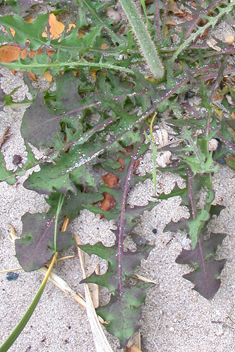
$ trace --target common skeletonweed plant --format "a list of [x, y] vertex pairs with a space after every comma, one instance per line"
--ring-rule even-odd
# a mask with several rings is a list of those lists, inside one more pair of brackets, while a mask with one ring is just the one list
[[[133, 232], [140, 215], [156, 206], [156, 201], [142, 207], [130, 207], [127, 202], [128, 193], [137, 183], [153, 176], [138, 177], [138, 164], [148, 147], [144, 140], [144, 133], [148, 132], [151, 114], [157, 112], [159, 117], [168, 112], [167, 122], [178, 134], [183, 142], [171, 150], [179, 159], [166, 170], [178, 173], [186, 180], [187, 187], [183, 190], [175, 188], [170, 195], [160, 195], [159, 199], [180, 195], [183, 202], [191, 209], [191, 217], [168, 225], [167, 230], [185, 229], [192, 242], [192, 250], [183, 250], [177, 259], [177, 263], [187, 263], [195, 269], [185, 277], [193, 282], [196, 290], [210, 300], [218, 290], [220, 283], [218, 277], [224, 265], [224, 261], [217, 261], [215, 257], [216, 247], [223, 241], [224, 234], [207, 234], [207, 227], [210, 217], [219, 214], [221, 207], [211, 205], [214, 198], [211, 175], [218, 170], [214, 160], [226, 160], [232, 166], [235, 148], [229, 130], [228, 120], [219, 119], [215, 111], [213, 97], [224, 78], [235, 71], [234, 67], [227, 68], [225, 55], [219, 62], [214, 51], [204, 44], [197, 45], [193, 42], [208, 28], [215, 25], [224, 15], [233, 10], [233, 2], [226, 1], [215, 3], [196, 1], [196, 6], [191, 9], [192, 16], [190, 23], [182, 24], [178, 48], [172, 48], [171, 38], [175, 28], [166, 21], [172, 9], [159, 0], [150, 1], [144, 8], [149, 30], [148, 34], [142, 15], [136, 10], [134, 1], [120, 1], [129, 21], [113, 20], [107, 17], [112, 2], [82, 0], [68, 1], [43, 1], [44, 5], [50, 4], [55, 10], [31, 18], [30, 13], [37, 10], [30, 1], [10, 1], [11, 10], [17, 14], [0, 17], [1, 31], [0, 61], [2, 66], [24, 71], [24, 80], [28, 84], [32, 98], [22, 120], [21, 133], [28, 153], [26, 162], [15, 171], [6, 170], [3, 153], [0, 154], [0, 180], [12, 184], [28, 170], [39, 164], [41, 171], [34, 171], [23, 184], [25, 188], [47, 196], [46, 201], [50, 206], [50, 211], [42, 214], [26, 214], [22, 217], [23, 229], [21, 239], [16, 241], [16, 255], [24, 271], [32, 271], [42, 267], [55, 253], [54, 232], [57, 205], [62, 193], [64, 199], [57, 225], [56, 251], [63, 250], [74, 243], [69, 231], [61, 233], [61, 226], [66, 216], [71, 220], [77, 217], [80, 211], [85, 208], [113, 220], [117, 228], [115, 246], [107, 248], [101, 243], [80, 246], [85, 252], [95, 254], [108, 261], [108, 271], [103, 275], [92, 274], [85, 282], [94, 282], [109, 289], [112, 294], [108, 305], [98, 308], [97, 312], [107, 322], [106, 329], [118, 338], [122, 347], [126, 346], [129, 338], [139, 327], [141, 308], [150, 285], [134, 279], [134, 273], [141, 260], [147, 258], [153, 246], [136, 241], [136, 250], [125, 249], [123, 245], [125, 237]], [[38, 74], [56, 82], [56, 89], [43, 92], [34, 89], [31, 79], [37, 79]], [[192, 110], [184, 98], [191, 89], [201, 97], [201, 106], [206, 116]], [[213, 137], [219, 139], [222, 146], [221, 152], [216, 154], [209, 151], [208, 144]], [[2, 111], [8, 106], [15, 106], [10, 95], [6, 97], [1, 89]], [[30, 146], [46, 148], [45, 156], [37, 160]], [[199, 209], [195, 196], [202, 189], [206, 194], [204, 206]], [[221, 48], [224, 54], [230, 53], [231, 48], [222, 43]], [[231, 88], [227, 82], [222, 94], [226, 95]], [[212, 87], [212, 95], [205, 87], [205, 82]], [[184, 117], [189, 112], [193, 114], [192, 119]], [[222, 102], [227, 110], [226, 99]], [[133, 10], [135, 19], [129, 14]], [[134, 241], [141, 234], [136, 234]]]

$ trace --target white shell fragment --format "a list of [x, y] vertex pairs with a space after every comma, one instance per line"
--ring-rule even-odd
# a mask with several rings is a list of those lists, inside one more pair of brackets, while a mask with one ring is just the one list
[[169, 151], [165, 151], [160, 153], [159, 153], [156, 158], [157, 167], [158, 166], [164, 168], [168, 165], [171, 164], [171, 159], [172, 153]]
[[220, 52], [221, 51], [223, 50], [218, 46], [217, 45], [216, 46], [217, 42], [214, 38], [210, 37], [206, 42], [208, 46], [215, 50]]
[[216, 151], [218, 147], [218, 141], [215, 139], [211, 139], [208, 143], [208, 150], [211, 151]]
[[118, 11], [117, 11], [112, 7], [108, 7], [105, 12], [107, 17], [110, 19], [116, 21], [112, 24], [117, 25], [115, 24], [119, 23], [120, 19], [120, 15]]
[[154, 134], [154, 137], [156, 141], [156, 144], [160, 147], [162, 147], [169, 144], [169, 134], [167, 130], [163, 129], [161, 129], [157, 130]]
[[231, 45], [234, 43], [235, 39], [234, 35], [229, 34], [225, 36], [224, 41], [226, 44]]

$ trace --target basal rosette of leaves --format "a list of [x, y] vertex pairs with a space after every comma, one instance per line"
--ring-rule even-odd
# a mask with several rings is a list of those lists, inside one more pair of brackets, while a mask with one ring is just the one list
[[[199, 1], [190, 22], [182, 24], [181, 41], [174, 51], [174, 60], [178, 57], [178, 66], [173, 68], [171, 36], [175, 29], [167, 27], [167, 21], [172, 10], [172, 1], [166, 9], [164, 2], [155, 0], [146, 10], [149, 20], [150, 34], [160, 53], [166, 69], [166, 75], [160, 83], [146, 76], [147, 69], [132, 31], [124, 29], [127, 23], [116, 22], [106, 17], [106, 9], [112, 3], [87, 0], [69, 1], [43, 1], [45, 7], [48, 2], [55, 7], [54, 13], [39, 14], [30, 22], [25, 21], [32, 6], [31, 1], [12, 1], [8, 3], [17, 15], [0, 17], [0, 24], [5, 28], [0, 33], [1, 41], [5, 43], [0, 49], [1, 65], [18, 70], [24, 70], [41, 75], [49, 72], [56, 84], [56, 90], [42, 93], [34, 89], [25, 71], [24, 76], [33, 98], [23, 117], [21, 132], [28, 154], [26, 163], [13, 172], [5, 169], [4, 155], [0, 154], [0, 180], [12, 184], [29, 169], [39, 164], [40, 171], [34, 171], [23, 184], [25, 188], [47, 195], [46, 201], [50, 206], [49, 212], [41, 214], [27, 214], [22, 217], [23, 231], [21, 239], [16, 242], [16, 254], [25, 271], [36, 270], [44, 265], [54, 253], [53, 237], [57, 205], [62, 193], [65, 198], [60, 214], [57, 232], [57, 250], [69, 247], [73, 242], [71, 233], [60, 233], [61, 224], [67, 215], [71, 221], [85, 208], [113, 220], [117, 228], [115, 232], [117, 238], [114, 247], [105, 248], [100, 242], [93, 246], [88, 244], [80, 247], [88, 253], [95, 254], [108, 261], [108, 270], [102, 277], [94, 274], [85, 280], [108, 288], [112, 295], [109, 304], [96, 310], [107, 323], [106, 327], [108, 331], [119, 338], [121, 346], [126, 346], [128, 339], [139, 327], [141, 308], [150, 284], [144, 284], [134, 278], [134, 273], [141, 260], [147, 258], [153, 246], [137, 244], [134, 252], [124, 248], [123, 243], [126, 236], [131, 234], [136, 225], [136, 220], [146, 210], [152, 209], [156, 203], [150, 203], [146, 206], [131, 208], [127, 203], [128, 191], [145, 178], [138, 177], [137, 164], [149, 145], [144, 144], [143, 131], [147, 131], [152, 112], [170, 113], [166, 123], [172, 126], [182, 141], [180, 145], [166, 147], [178, 157], [178, 161], [165, 170], [179, 173], [186, 181], [186, 188], [181, 190], [176, 187], [169, 195], [160, 195], [159, 200], [180, 195], [183, 203], [191, 210], [191, 219], [183, 219], [178, 223], [170, 223], [165, 230], [174, 231], [185, 229], [192, 243], [192, 250], [183, 250], [177, 259], [178, 264], [188, 263], [194, 271], [184, 276], [195, 284], [195, 290], [208, 299], [214, 296], [220, 285], [219, 275], [225, 263], [215, 259], [217, 246], [221, 244], [225, 234], [207, 234], [208, 224], [213, 214], [218, 216], [223, 207], [210, 205], [214, 198], [211, 176], [218, 168], [214, 161], [224, 159], [234, 168], [233, 119], [219, 119], [214, 110], [213, 95], [224, 78], [235, 72], [235, 67], [226, 67], [224, 57], [233, 50], [222, 43], [221, 63], [215, 53], [203, 45], [192, 44], [193, 39], [204, 32], [203, 27], [197, 25], [199, 21], [206, 21], [206, 28], [212, 26], [232, 8], [232, 2], [209, 3], [205, 10]], [[194, 110], [182, 96], [193, 88], [201, 98], [201, 107], [207, 112], [203, 115]], [[69, 13], [57, 38], [49, 21], [60, 21], [54, 16], [61, 13]], [[211, 138], [219, 139], [223, 148], [215, 153], [209, 152], [208, 145]], [[37, 161], [29, 144], [38, 148], [47, 147], [45, 156]], [[1, 108], [14, 105], [10, 95], [6, 97], [0, 89]], [[198, 208], [196, 195], [203, 189], [207, 198], [202, 208]], [[1, 56], [10, 47], [17, 51], [13, 61], [8, 56]], [[229, 92], [234, 99], [234, 90], [227, 82], [222, 92], [224, 96]], [[231, 108], [224, 97], [222, 103], [226, 110]], [[205, 86], [213, 82], [211, 90]], [[215, 18], [207, 15], [214, 12]], [[229, 4], [229, 10], [224, 7]]]

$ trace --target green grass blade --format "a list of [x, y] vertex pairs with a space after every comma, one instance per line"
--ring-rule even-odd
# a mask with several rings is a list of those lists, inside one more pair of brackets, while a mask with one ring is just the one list
[[64, 194], [60, 194], [60, 197], [58, 203], [56, 215], [55, 221], [54, 238], [54, 249], [56, 253], [57, 251], [56, 245], [57, 235], [57, 229], [58, 219], [61, 209], [63, 205], [64, 199]]
[[153, 150], [153, 176], [154, 188], [154, 192], [156, 196], [157, 181], [156, 178], [156, 157], [157, 149], [157, 145], [154, 145]]
[[150, 30], [150, 25], [147, 15], [146, 5], [144, 0], [140, 0], [142, 6], [145, 16], [145, 17], [147, 24], [148, 30]]

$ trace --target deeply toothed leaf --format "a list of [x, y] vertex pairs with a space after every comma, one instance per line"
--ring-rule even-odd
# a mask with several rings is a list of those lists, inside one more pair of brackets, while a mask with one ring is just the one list
[[215, 257], [217, 246], [221, 244], [226, 235], [224, 234], [217, 234], [211, 233], [209, 239], [204, 239], [205, 231], [203, 231], [200, 235], [198, 242], [196, 246], [193, 250], [182, 250], [181, 254], [177, 257], [176, 262], [179, 264], [187, 264], [194, 269], [192, 272], [183, 276], [186, 279], [190, 281], [195, 285], [194, 290], [198, 291], [202, 296], [208, 299], [212, 299], [218, 290], [219, 289], [221, 280], [218, 278], [225, 264], [226, 260], [216, 260]]

